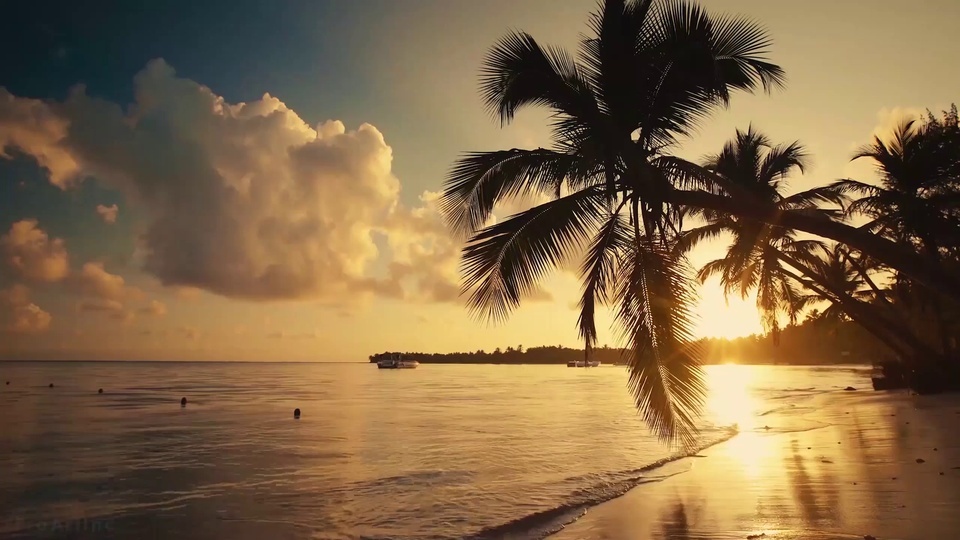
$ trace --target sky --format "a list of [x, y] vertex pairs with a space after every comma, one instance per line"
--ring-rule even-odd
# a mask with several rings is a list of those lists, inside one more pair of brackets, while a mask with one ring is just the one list
[[[0, 358], [358, 361], [383, 350], [457, 351], [540, 345], [577, 346], [576, 272], [559, 270], [503, 325], [473, 319], [458, 294], [458, 241], [442, 226], [435, 202], [446, 173], [460, 152], [549, 145], [544, 112], [527, 110], [505, 129], [484, 112], [477, 90], [477, 70], [486, 51], [509, 30], [522, 28], [544, 42], [575, 49], [594, 1], [396, 1], [178, 2], [21, 2], [0, 20], [0, 295]], [[960, 4], [949, 0], [871, 3], [823, 1], [711, 0], [709, 10], [746, 15], [766, 26], [774, 40], [771, 58], [787, 70], [788, 87], [769, 95], [738, 95], [675, 152], [693, 160], [718, 151], [737, 129], [752, 125], [779, 142], [801, 141], [812, 156], [812, 166], [790, 183], [797, 191], [844, 177], [871, 180], [869, 164], [849, 161], [855, 149], [905, 116], [948, 107], [960, 87], [955, 36]], [[733, 337], [761, 330], [752, 299], [724, 298], [716, 282], [707, 282], [701, 289], [699, 335]], [[694, 265], [722, 255], [723, 239], [695, 251]], [[600, 342], [616, 345], [608, 320], [600, 322]], [[497, 209], [499, 220], [523, 207], [521, 201]]]

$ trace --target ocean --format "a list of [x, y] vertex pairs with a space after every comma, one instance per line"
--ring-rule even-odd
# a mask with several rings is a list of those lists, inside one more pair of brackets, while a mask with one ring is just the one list
[[[590, 507], [641, 485], [683, 473], [690, 465], [650, 435], [628, 394], [626, 368], [613, 366], [577, 370], [563, 366], [421, 365], [417, 370], [380, 370], [368, 364], [93, 362], [0, 363], [0, 538], [273, 539], [354, 539], [543, 538], [582, 515]], [[867, 367], [718, 366], [707, 366], [711, 394], [701, 421], [701, 440], [704, 447], [746, 430], [800, 430], [816, 396], [847, 387], [870, 388]]]

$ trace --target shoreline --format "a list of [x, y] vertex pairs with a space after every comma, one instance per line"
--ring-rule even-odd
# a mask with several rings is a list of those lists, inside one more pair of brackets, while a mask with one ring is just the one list
[[645, 483], [619, 497], [590, 508], [581, 518], [548, 537], [552, 540], [599, 539], [712, 540], [754, 538], [769, 540], [865, 538], [868, 534], [880, 540], [924, 540], [953, 538], [960, 527], [960, 515], [953, 510], [960, 505], [960, 431], [954, 428], [960, 414], [960, 395], [914, 396], [904, 392], [843, 391], [826, 394], [800, 415], [764, 415], [764, 426], [742, 431], [731, 439], [675, 463], [686, 470], [658, 481]]

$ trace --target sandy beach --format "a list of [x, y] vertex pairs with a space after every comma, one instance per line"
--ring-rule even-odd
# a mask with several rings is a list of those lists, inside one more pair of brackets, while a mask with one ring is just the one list
[[881, 393], [861, 389], [855, 392], [832, 392], [819, 397], [805, 410], [775, 411], [727, 442], [711, 447], [692, 458], [678, 461], [662, 473], [665, 478], [638, 487], [619, 498], [593, 508], [585, 516], [550, 538], [554, 540], [591, 539], [672, 539], [683, 540], [732, 539], [862, 539], [871, 536], [879, 540], [949, 540], [960, 534], [960, 396], [913, 396], [903, 392]]

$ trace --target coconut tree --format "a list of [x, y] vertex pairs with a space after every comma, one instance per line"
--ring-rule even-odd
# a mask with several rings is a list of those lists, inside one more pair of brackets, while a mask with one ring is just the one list
[[[931, 115], [923, 122], [912, 120], [901, 122], [886, 141], [877, 135], [872, 143], [859, 150], [854, 159], [868, 159], [873, 162], [879, 177], [877, 185], [850, 179], [841, 180], [833, 184], [833, 189], [858, 196], [848, 207], [849, 214], [865, 216], [869, 221], [865, 226], [891, 239], [914, 247], [923, 256], [935, 264], [941, 264], [944, 257], [955, 257], [960, 227], [960, 140], [956, 109], [952, 108], [941, 121]], [[917, 300], [932, 313], [942, 352], [949, 354], [951, 332], [944, 317], [944, 305], [940, 298], [941, 291], [919, 286], [912, 287]], [[898, 273], [895, 277], [900, 284], [909, 277]]]
[[[689, 172], [696, 168], [668, 152], [712, 111], [727, 104], [735, 91], [777, 87], [783, 83], [783, 70], [763, 58], [770, 40], [760, 27], [740, 17], [713, 17], [697, 5], [680, 2], [607, 0], [589, 21], [593, 35], [582, 40], [578, 60], [563, 50], [541, 45], [529, 34], [518, 32], [507, 35], [490, 52], [482, 65], [481, 92], [487, 107], [507, 124], [521, 108], [538, 104], [552, 110], [553, 147], [472, 153], [457, 161], [446, 183], [440, 206], [450, 226], [471, 237], [464, 250], [462, 266], [469, 306], [478, 315], [502, 321], [552, 268], [572, 256], [583, 253], [579, 332], [588, 350], [596, 345], [595, 313], [600, 304], [611, 305], [627, 348], [630, 384], [639, 409], [652, 429], [664, 441], [690, 443], [695, 439], [695, 418], [703, 402], [705, 390], [693, 328], [693, 293], [689, 268], [671, 252], [668, 240], [675, 232], [678, 207], [668, 204], [663, 195], [675, 187], [714, 190], [714, 184]], [[551, 196], [553, 200], [486, 227], [496, 203], [529, 192]]]
[[[889, 240], [820, 216], [757, 203], [711, 172], [671, 155], [677, 144], [715, 110], [728, 104], [734, 92], [781, 87], [785, 76], [781, 68], [765, 59], [771, 41], [763, 29], [742, 17], [710, 15], [699, 6], [681, 1], [605, 0], [590, 20], [590, 34], [581, 41], [577, 57], [561, 49], [543, 45], [525, 32], [513, 32], [501, 39], [484, 59], [481, 70], [481, 95], [489, 111], [505, 125], [524, 107], [543, 106], [551, 112], [552, 143], [550, 147], [467, 153], [456, 162], [444, 186], [441, 208], [450, 227], [469, 239], [463, 253], [462, 270], [469, 308], [479, 316], [498, 321], [506, 317], [552, 268], [578, 254], [583, 254], [579, 331], [588, 350], [596, 344], [595, 312], [600, 305], [611, 305], [628, 351], [630, 385], [639, 409], [655, 433], [665, 441], [689, 443], [695, 439], [695, 417], [704, 400], [704, 386], [693, 335], [691, 271], [670, 247], [685, 207], [706, 208], [830, 237], [846, 242], [960, 299], [960, 282]], [[552, 200], [489, 226], [494, 206], [518, 195], [546, 195]]]
[[[754, 291], [763, 326], [777, 341], [782, 317], [793, 323], [808, 297], [797, 289], [797, 283], [785, 260], [790, 260], [794, 263], [813, 260], [823, 244], [816, 240], [799, 238], [795, 230], [717, 211], [693, 208], [688, 213], [703, 219], [705, 224], [680, 234], [676, 247], [679, 251], [687, 251], [702, 241], [726, 234], [733, 237], [724, 257], [704, 264], [697, 275], [702, 282], [717, 274], [726, 294], [738, 293], [745, 298]], [[824, 202], [838, 207], [844, 202], [842, 196], [828, 189], [818, 188], [785, 196], [788, 176], [794, 171], [803, 172], [807, 156], [799, 143], [772, 145], [766, 136], [751, 127], [745, 132], [738, 130], [734, 139], [727, 143], [720, 154], [709, 157], [703, 165], [727, 181], [726, 189], [736, 188], [782, 211], [801, 211], [831, 216], [839, 213], [839, 208], [821, 208]]]

